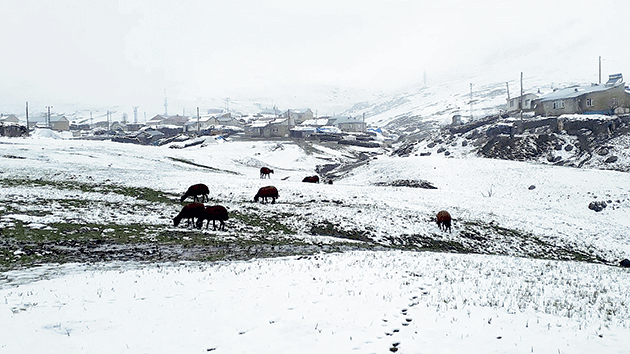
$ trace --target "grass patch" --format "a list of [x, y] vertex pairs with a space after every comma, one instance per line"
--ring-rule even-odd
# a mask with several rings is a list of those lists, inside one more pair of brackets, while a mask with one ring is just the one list
[[103, 184], [79, 182], [78, 181], [33, 179], [21, 178], [12, 178], [6, 179], [0, 179], [0, 186], [7, 187], [45, 187], [60, 190], [78, 190], [84, 192], [90, 192], [106, 194], [111, 193], [122, 195], [154, 203], [172, 203], [176, 195], [144, 187], [132, 187], [113, 184]]
[[344, 229], [339, 226], [332, 223], [328, 221], [324, 221], [312, 226], [311, 227], [309, 233], [315, 235], [328, 236], [353, 240], [365, 242], [373, 242], [373, 240], [368, 236], [368, 232], [355, 229]]
[[257, 233], [265, 236], [274, 233], [278, 233], [288, 235], [294, 235], [298, 233], [277, 220], [292, 216], [287, 214], [274, 214], [267, 216], [263, 216], [253, 213], [230, 212], [230, 218], [241, 223], [245, 228], [261, 230]]
[[236, 175], [240, 175], [240, 173], [233, 171], [220, 169], [213, 167], [200, 164], [182, 158], [168, 157], [170, 160], [202, 168], [207, 169], [213, 172], [224, 173], [232, 174]]

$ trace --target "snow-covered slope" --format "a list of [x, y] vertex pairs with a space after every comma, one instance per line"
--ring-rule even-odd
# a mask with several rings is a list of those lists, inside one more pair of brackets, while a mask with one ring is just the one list
[[[628, 292], [629, 272], [617, 266], [620, 259], [630, 257], [630, 178], [626, 173], [487, 159], [468, 154], [399, 157], [374, 149], [257, 141], [213, 141], [183, 149], [90, 141], [31, 137], [27, 139], [1, 139], [0, 202], [3, 261], [38, 256], [27, 252], [40, 233], [60, 231], [59, 238], [80, 241], [93, 231], [97, 242], [105, 241], [121, 227], [131, 243], [156, 245], [164, 234], [176, 243], [196, 239], [228, 246], [264, 239], [275, 247], [300, 242], [324, 250], [326, 245], [342, 240], [347, 243], [418, 250], [320, 254], [268, 259], [249, 254], [248, 261], [184, 262], [194, 246], [182, 247], [173, 262], [97, 262], [93, 264], [50, 264], [0, 273], [1, 352], [43, 351], [68, 353], [128, 351], [162, 353], [177, 351], [230, 353], [239, 352], [451, 352], [464, 350], [474, 353], [518, 351], [540, 353], [577, 352], [623, 353], [630, 345], [627, 332], [630, 321]], [[180, 209], [179, 197], [189, 185], [201, 182], [209, 185], [211, 202], [227, 206], [231, 214], [226, 231], [197, 231], [172, 226], [172, 219]], [[345, 161], [360, 152], [373, 154], [358, 167], [338, 176], [333, 185], [300, 183], [302, 177], [314, 174], [316, 165]], [[281, 192], [276, 204], [254, 204], [251, 199], [259, 187], [274, 184]], [[440, 232], [432, 218], [443, 208], [454, 217], [453, 233]], [[426, 180], [438, 189], [387, 186], [397, 180]], [[589, 202], [605, 199], [613, 202], [599, 213], [588, 208]], [[259, 167], [265, 165], [275, 169], [271, 179], [259, 179]], [[20, 245], [11, 233], [19, 231], [33, 237]], [[149, 202], [141, 193], [162, 192], [166, 197]], [[77, 233], [64, 233], [62, 228], [77, 225]], [[124, 194], [119, 191], [127, 186], [140, 194]], [[437, 250], [488, 254], [433, 253]], [[71, 249], [73, 243], [59, 243], [58, 248]], [[82, 253], [91, 251], [90, 244], [81, 244]], [[274, 219], [269, 225], [257, 221]]]

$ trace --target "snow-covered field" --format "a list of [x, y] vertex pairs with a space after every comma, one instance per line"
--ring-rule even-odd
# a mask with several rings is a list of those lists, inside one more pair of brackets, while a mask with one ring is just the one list
[[[451, 352], [622, 353], [630, 349], [629, 270], [608, 265], [512, 257], [524, 253], [504, 243], [486, 251], [505, 255], [457, 254], [399, 251], [364, 251], [231, 262], [110, 262], [91, 264], [46, 265], [0, 273], [0, 352], [90, 352], [170, 353], [175, 352], [358, 352], [447, 353]], [[281, 236], [320, 244], [332, 238], [310, 234], [311, 226], [323, 222], [366, 233], [373, 241], [388, 246], [393, 238], [418, 235], [457, 240], [475, 223], [517, 231], [555, 245], [567, 245], [598, 256], [612, 265], [630, 256], [630, 177], [624, 173], [482, 159], [470, 156], [429, 156], [391, 157], [383, 153], [329, 185], [300, 183], [303, 177], [315, 174], [315, 165], [342, 161], [361, 151], [348, 147], [341, 151], [317, 145], [309, 152], [295, 144], [259, 141], [239, 142], [208, 141], [205, 145], [182, 149], [36, 137], [27, 139], [1, 139], [0, 207], [2, 234], [19, 222], [33, 229], [45, 229], [58, 222], [144, 224], [172, 231], [172, 219], [181, 208], [175, 203], [149, 203], [141, 198], [33, 183], [20, 186], [6, 181], [66, 181], [148, 188], [169, 193], [175, 201], [192, 183], [207, 183], [213, 203], [225, 204], [231, 212], [282, 215], [281, 223], [293, 232]], [[256, 232], [237, 219], [229, 219], [226, 232], [203, 231], [204, 236], [233, 241]], [[253, 204], [252, 199], [259, 187], [273, 184], [281, 191], [277, 204]], [[441, 208], [450, 211], [455, 220], [452, 234], [441, 234], [431, 219]], [[373, 185], [403, 179], [430, 181], [438, 190]], [[610, 200], [609, 206], [598, 214], [587, 207], [592, 200]], [[264, 165], [275, 169], [270, 180], [260, 180], [258, 169]], [[75, 201], [90, 201], [90, 208]]]

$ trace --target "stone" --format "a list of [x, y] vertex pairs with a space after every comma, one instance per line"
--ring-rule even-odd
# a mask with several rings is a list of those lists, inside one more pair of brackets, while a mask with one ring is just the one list
[[594, 201], [589, 204], [588, 208], [595, 211], [595, 212], [599, 212], [603, 210], [607, 205], [605, 201]]
[[618, 159], [618, 157], [616, 156], [612, 156], [608, 157], [605, 161], [605, 163], [613, 163], [617, 161]]

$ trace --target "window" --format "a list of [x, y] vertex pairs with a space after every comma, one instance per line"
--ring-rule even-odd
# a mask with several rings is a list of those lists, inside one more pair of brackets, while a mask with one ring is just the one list
[[589, 107], [593, 107], [593, 100], [591, 98], [587, 98], [586, 101], [586, 106]]
[[555, 100], [553, 103], [553, 108], [556, 109], [563, 109], [564, 107], [564, 100]]

